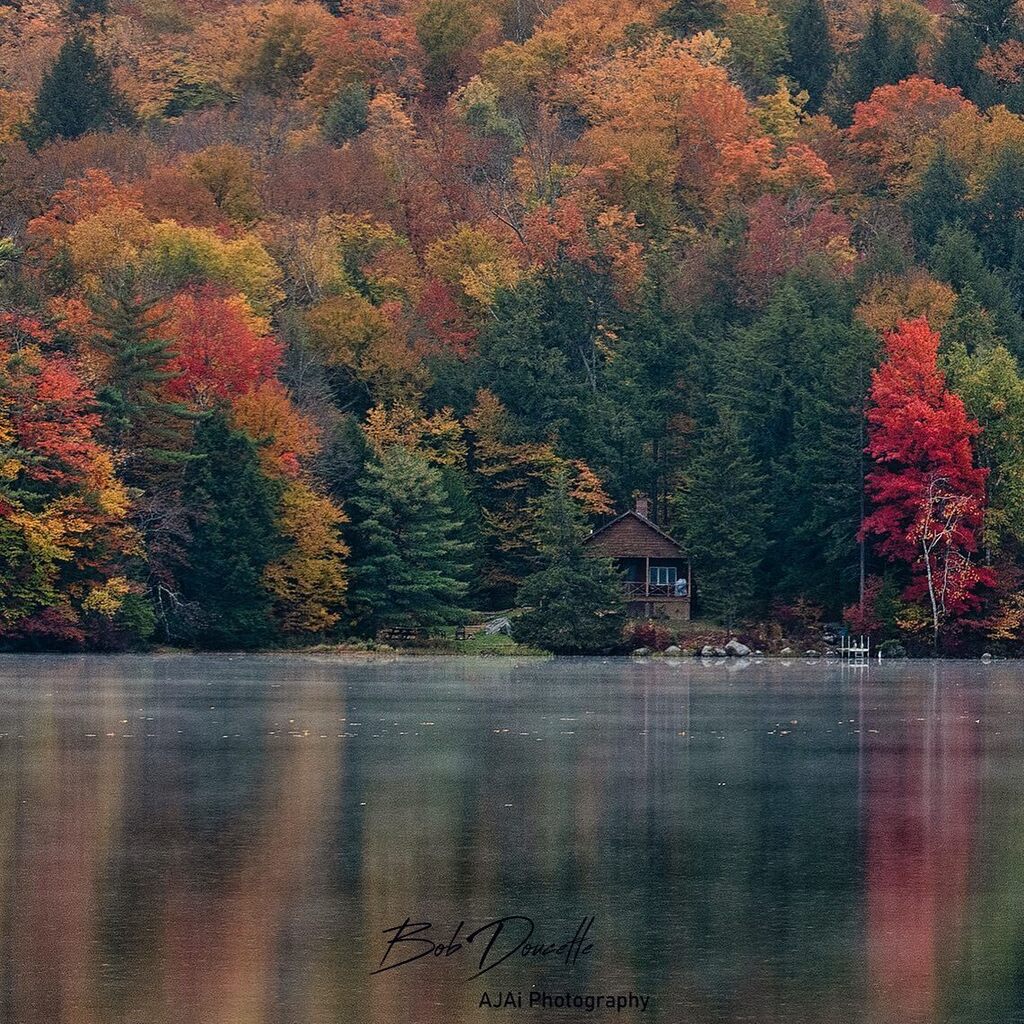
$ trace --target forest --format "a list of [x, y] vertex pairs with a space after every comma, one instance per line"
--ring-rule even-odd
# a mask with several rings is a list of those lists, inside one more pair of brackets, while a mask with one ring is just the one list
[[925, 651], [1017, 650], [1024, 635], [1024, 7], [1001, 0], [0, 0], [0, 648], [120, 650], [154, 643], [221, 649], [338, 642], [398, 627], [435, 632], [477, 614], [518, 609], [523, 638], [552, 651], [614, 651], [629, 629], [611, 564], [585, 555], [583, 538], [643, 494], [658, 525], [683, 542], [692, 558], [696, 615], [723, 626], [836, 622]]

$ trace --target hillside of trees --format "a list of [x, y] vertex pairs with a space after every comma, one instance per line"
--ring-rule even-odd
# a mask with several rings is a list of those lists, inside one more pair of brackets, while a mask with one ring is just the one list
[[[152, 642], [225, 648], [372, 636], [391, 625], [432, 629], [476, 611], [528, 606], [541, 633], [589, 602], [621, 631], [608, 566], [580, 554], [580, 537], [643, 493], [656, 520], [691, 551], [699, 616], [724, 621], [846, 620], [852, 628], [952, 652], [1024, 641], [1024, 10], [1004, 0], [335, 0], [0, 0], [0, 647], [122, 649]], [[610, 646], [583, 614], [579, 649]]]

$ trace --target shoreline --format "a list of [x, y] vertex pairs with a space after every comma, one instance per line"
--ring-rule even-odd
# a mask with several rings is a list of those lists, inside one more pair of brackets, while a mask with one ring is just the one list
[[143, 650], [106, 651], [97, 649], [63, 650], [0, 651], [0, 658], [87, 657], [118, 658], [199, 657], [225, 658], [335, 657], [369, 662], [405, 658], [457, 660], [477, 659], [498, 660], [514, 659], [580, 661], [662, 662], [673, 665], [693, 663], [716, 667], [743, 667], [763, 664], [860, 667], [917, 662], [979, 663], [984, 664], [1024, 662], [1024, 656], [995, 654], [962, 656], [944, 655], [915, 655], [862, 659], [843, 658], [836, 655], [808, 655], [763, 653], [749, 656], [707, 656], [687, 651], [675, 654], [656, 651], [640, 654], [632, 652], [618, 653], [565, 655], [525, 648], [494, 651], [455, 651], [443, 648], [413, 647], [369, 649], [343, 645], [314, 645], [300, 648], [232, 649], [215, 650], [161, 646]]

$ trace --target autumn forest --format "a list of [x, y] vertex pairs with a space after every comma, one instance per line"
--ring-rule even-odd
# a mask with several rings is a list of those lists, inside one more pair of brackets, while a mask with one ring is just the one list
[[773, 621], [788, 632], [830, 620], [919, 651], [1017, 650], [1024, 624], [1024, 9], [1001, 0], [0, 0], [0, 648], [124, 650], [153, 643], [226, 649], [372, 638], [397, 627], [428, 633], [509, 611], [533, 647], [571, 652], [622, 650], [631, 629], [611, 563], [585, 555], [583, 537], [645, 495], [653, 521], [685, 545], [693, 564], [695, 616], [731, 629]]

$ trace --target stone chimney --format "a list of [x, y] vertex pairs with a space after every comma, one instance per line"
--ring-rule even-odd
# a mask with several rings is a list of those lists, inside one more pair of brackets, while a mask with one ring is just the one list
[[635, 500], [635, 510], [638, 515], [645, 518], [649, 518], [649, 500], [647, 495], [637, 494]]

